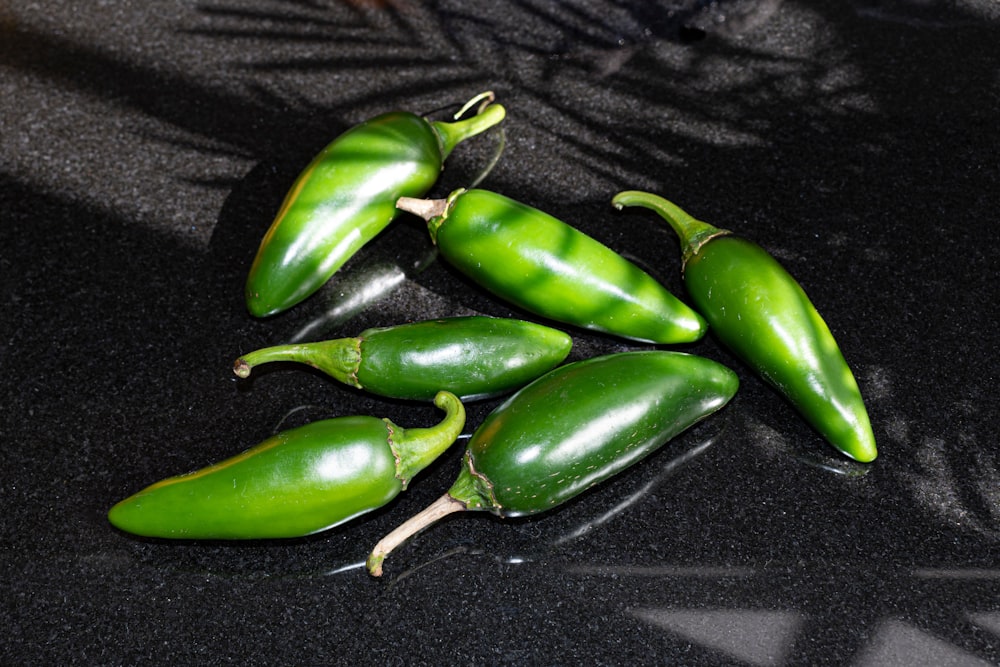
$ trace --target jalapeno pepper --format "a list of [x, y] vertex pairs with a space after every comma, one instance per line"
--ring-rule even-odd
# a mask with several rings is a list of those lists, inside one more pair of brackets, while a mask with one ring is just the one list
[[[296, 179], [261, 243], [250, 270], [245, 289], [247, 307], [254, 316], [262, 317], [285, 311], [314, 293], [357, 251], [381, 231], [398, 215], [394, 205], [399, 196], [422, 196], [435, 184], [445, 159], [458, 143], [495, 125], [506, 116], [501, 105], [487, 105], [475, 116], [452, 123], [430, 121], [409, 112], [394, 112], [378, 116], [347, 131], [322, 150]], [[472, 99], [467, 107], [483, 98], [493, 100], [490, 92]]]
[[488, 511], [503, 517], [529, 515], [551, 509], [634, 464], [695, 423], [723, 407], [738, 390], [738, 377], [729, 369], [709, 359], [672, 351], [633, 351], [588, 359], [557, 368], [517, 392], [489, 415], [471, 437], [464, 456], [461, 472], [447, 493], [378, 542], [367, 561], [369, 572], [379, 577], [384, 558], [402, 542], [447, 514], [462, 511]]
[[563, 332], [539, 324], [518, 320], [477, 316], [431, 320], [390, 327], [369, 329], [354, 337], [310, 343], [275, 346], [251, 352], [235, 361], [234, 372], [241, 377], [248, 377], [253, 366], [272, 361], [294, 361], [307, 364], [348, 385], [387, 397], [415, 400], [431, 400], [438, 390], [447, 390], [467, 401], [501, 394], [526, 384], [563, 362], [572, 347], [572, 338]]
[[316, 422], [278, 434], [239, 455], [203, 469], [158, 482], [115, 505], [108, 514], [110, 522], [121, 530], [148, 537], [195, 539], [243, 539], [299, 537], [325, 530], [386, 504], [404, 489], [412, 478], [451, 445], [464, 427], [465, 409], [454, 394], [440, 392], [434, 402], [446, 412], [444, 419], [435, 427], [403, 429], [388, 420], [362, 416], [340, 417]]
[[523, 309], [553, 320], [638, 341], [656, 343], [680, 343], [696, 341], [705, 333], [706, 323], [700, 316], [665, 289], [659, 282], [611, 249], [569, 225], [541, 211], [490, 191], [459, 189], [444, 200], [417, 200], [403, 197], [396, 206], [426, 218], [431, 237], [444, 257], [456, 268], [494, 294]]
[[829, 328], [798, 283], [769, 253], [754, 243], [694, 218], [664, 198], [644, 192], [626, 191], [613, 198], [615, 207], [641, 206], [659, 213], [681, 238], [684, 282], [697, 309], [707, 318], [717, 337], [790, 401], [810, 423], [840, 452], [861, 462], [871, 462], [877, 455], [874, 435], [858, 385]]

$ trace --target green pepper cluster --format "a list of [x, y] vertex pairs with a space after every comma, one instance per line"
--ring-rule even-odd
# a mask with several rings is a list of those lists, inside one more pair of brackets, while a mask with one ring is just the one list
[[[239, 455], [197, 471], [160, 481], [119, 502], [109, 512], [109, 520], [121, 530], [153, 538], [240, 539], [297, 537], [325, 530], [389, 503], [423, 469], [452, 446], [466, 425], [464, 402], [510, 394], [471, 434], [455, 484], [436, 502], [392, 531], [370, 551], [368, 570], [378, 576], [385, 556], [410, 536], [452, 512], [484, 510], [506, 517], [533, 514], [559, 505], [648, 456], [683, 431], [724, 407], [738, 390], [737, 374], [713, 360], [673, 350], [634, 350], [563, 364], [573, 347], [571, 335], [551, 326], [518, 319], [471, 316], [409, 323], [363, 331], [355, 337], [263, 348], [237, 358], [233, 372], [245, 379], [258, 364], [284, 360], [306, 364], [355, 389], [397, 399], [434, 402], [446, 415], [435, 427], [403, 429], [387, 419], [359, 416], [328, 419], [278, 434]], [[760, 246], [696, 219], [666, 199], [650, 193], [625, 190], [612, 199], [614, 207], [643, 206], [663, 216], [681, 239], [683, 281], [693, 307], [678, 299], [649, 274], [608, 247], [553, 216], [492, 191], [460, 188], [444, 199], [424, 199], [456, 145], [498, 125], [506, 114], [490, 92], [472, 98], [451, 123], [432, 121], [407, 112], [388, 113], [348, 130], [323, 150], [297, 178], [261, 243], [245, 284], [246, 308], [258, 318], [288, 310], [318, 290], [348, 259], [404, 211], [424, 217], [432, 243], [451, 265], [492, 294], [543, 320], [653, 345], [693, 343], [709, 332], [784, 396], [831, 445], [848, 457], [867, 464], [877, 456], [872, 429], [858, 385], [832, 334], [799, 284]]]

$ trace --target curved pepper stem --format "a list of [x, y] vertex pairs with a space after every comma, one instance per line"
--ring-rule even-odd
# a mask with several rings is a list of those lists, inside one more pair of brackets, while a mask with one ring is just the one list
[[682, 261], [685, 265], [690, 258], [699, 252], [700, 248], [712, 238], [732, 233], [696, 219], [675, 204], [655, 194], [638, 191], [622, 191], [612, 199], [612, 204], [619, 210], [628, 206], [637, 206], [649, 209], [657, 213], [668, 222], [679, 238], [682, 246]]
[[372, 576], [379, 577], [382, 573], [382, 565], [386, 557], [395, 549], [417, 534], [430, 527], [449, 514], [465, 511], [494, 510], [499, 507], [492, 493], [492, 486], [484, 477], [475, 472], [467, 452], [462, 470], [449, 491], [423, 510], [402, 523], [379, 541], [372, 550], [366, 562], [366, 567]]
[[233, 372], [239, 377], [248, 378], [252, 368], [265, 363], [283, 361], [303, 363], [326, 373], [340, 382], [356, 388], [363, 388], [358, 380], [357, 375], [361, 359], [360, 338], [344, 338], [310, 343], [281, 345], [260, 349], [242, 356], [234, 362]]
[[378, 577], [382, 576], [382, 566], [385, 558], [396, 548], [423, 530], [433, 525], [446, 516], [450, 514], [467, 510], [464, 504], [446, 493], [426, 508], [400, 525], [380, 540], [372, 550], [366, 562], [366, 567], [372, 576]]
[[452, 445], [461, 433], [465, 425], [466, 413], [464, 406], [458, 396], [446, 391], [441, 391], [434, 397], [434, 404], [446, 413], [441, 422], [432, 427], [403, 429], [388, 419], [383, 420], [389, 429], [389, 444], [396, 458], [397, 477], [402, 482], [404, 490], [412, 477], [430, 464]]
[[459, 111], [455, 113], [453, 118], [457, 120], [461, 119], [466, 113], [470, 109], [478, 103], [480, 105], [475, 114], [481, 113], [488, 106], [495, 101], [495, 94], [491, 91], [485, 91], [468, 100]]
[[[432, 121], [431, 125], [435, 128], [440, 138], [442, 159], [447, 158], [456, 145], [468, 138], [479, 134], [501, 122], [505, 118], [506, 112], [502, 105], [492, 103], [494, 99], [494, 95], [490, 90], [478, 95], [467, 102], [455, 116], [456, 120], [452, 122]], [[481, 102], [476, 114], [464, 120], [458, 120], [471, 107]]]

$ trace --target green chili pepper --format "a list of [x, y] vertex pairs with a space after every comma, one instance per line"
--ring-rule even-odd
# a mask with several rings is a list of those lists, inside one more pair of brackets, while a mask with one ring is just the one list
[[490, 191], [459, 189], [444, 200], [418, 200], [403, 197], [396, 206], [426, 218], [431, 237], [444, 257], [455, 267], [494, 294], [526, 310], [549, 319], [642, 342], [679, 343], [696, 341], [705, 333], [706, 322], [649, 275], [603, 244], [548, 214]]
[[198, 471], [160, 481], [113, 506], [108, 515], [112, 524], [125, 531], [148, 537], [192, 539], [246, 539], [298, 537], [325, 530], [386, 504], [404, 489], [411, 479], [451, 445], [465, 426], [465, 409], [453, 394], [440, 392], [434, 402], [447, 413], [435, 427], [402, 429], [387, 419], [359, 416], [334, 418], [313, 423], [278, 434], [239, 455]]
[[672, 203], [651, 193], [626, 191], [613, 198], [615, 207], [641, 206], [659, 213], [681, 238], [684, 281], [694, 303], [723, 342], [790, 401], [833, 446], [847, 456], [865, 463], [876, 459], [877, 451], [870, 421], [856, 381], [831, 332], [799, 284], [771, 255], [754, 243], [697, 220]]
[[493, 93], [484, 93], [470, 101], [466, 108], [485, 98], [488, 104], [475, 116], [452, 123], [430, 121], [409, 112], [393, 112], [376, 117], [345, 132], [323, 149], [297, 178], [260, 245], [247, 280], [245, 293], [248, 310], [258, 318], [278, 313], [296, 305], [319, 289], [348, 259], [396, 218], [395, 201], [401, 196], [422, 196], [434, 185], [442, 169], [444, 161], [458, 143], [499, 123], [506, 114], [501, 105], [488, 105]]
[[447, 390], [467, 401], [501, 394], [521, 386], [550, 370], [564, 360], [572, 347], [572, 339], [566, 333], [538, 324], [518, 320], [475, 316], [425, 321], [384, 328], [367, 329], [356, 337], [309, 343], [277, 346], [251, 352], [235, 361], [234, 372], [241, 377], [248, 377], [253, 366], [272, 361], [296, 361], [315, 367], [343, 383], [387, 397], [415, 400], [431, 400], [438, 390]]
[[672, 351], [633, 351], [588, 359], [557, 368], [517, 392], [487, 417], [468, 442], [461, 473], [447, 493], [377, 543], [366, 563], [372, 575], [380, 576], [383, 559], [402, 542], [447, 514], [462, 511], [488, 511], [503, 517], [530, 515], [555, 507], [635, 463], [690, 426], [723, 407], [738, 390], [738, 378], [730, 369], [705, 358]]

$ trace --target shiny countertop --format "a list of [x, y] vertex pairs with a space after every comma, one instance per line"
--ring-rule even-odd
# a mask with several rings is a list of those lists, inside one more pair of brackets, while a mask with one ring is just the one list
[[[1000, 663], [1000, 415], [991, 397], [1000, 372], [997, 297], [1000, 9], [991, 1], [852, 0], [488, 2], [222, 0], [125, 3], [43, 1], [0, 6], [0, 388], [3, 482], [0, 663], [9, 664], [384, 664], [983, 665]], [[445, 491], [458, 470], [461, 445], [448, 452], [387, 507], [308, 539], [254, 542], [167, 542], [121, 534], [105, 520], [110, 505], [151, 482], [231, 456], [281, 429], [334, 415], [367, 414], [414, 426], [437, 421], [434, 407], [368, 396], [303, 368], [277, 367], [238, 381], [230, 366], [239, 353], [275, 343], [353, 335], [369, 327], [451, 315], [522, 316], [448, 268], [415, 218], [403, 217], [351, 260], [318, 294], [285, 314], [257, 321], [245, 311], [241, 289], [256, 246], [296, 174], [333, 136], [369, 117], [398, 107], [442, 117], [482, 90], [493, 90], [509, 112], [503, 129], [456, 148], [433, 195], [474, 181], [553, 214], [609, 245], [682, 295], [678, 242], [656, 216], [615, 212], [608, 202], [623, 188], [657, 191], [703, 219], [758, 241], [798, 278], [833, 330], [866, 398], [881, 453], [872, 465], [842, 458], [712, 336], [681, 349], [721, 361], [740, 374], [741, 390], [727, 407], [631, 469], [555, 511], [519, 520], [460, 514], [426, 531], [389, 557], [383, 579], [370, 578], [361, 564], [376, 540]], [[573, 329], [575, 359], [645, 346]], [[469, 403], [468, 434], [498, 402]]]

